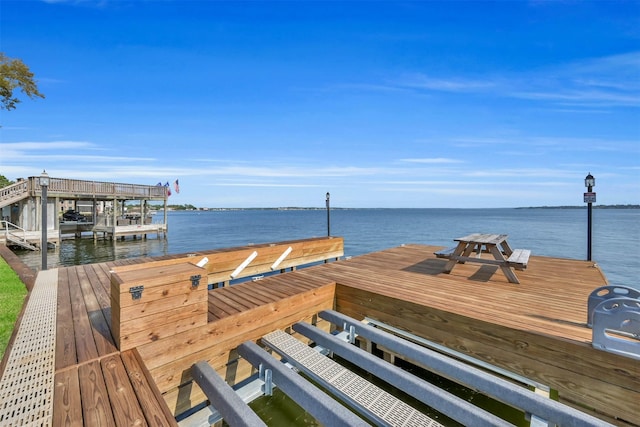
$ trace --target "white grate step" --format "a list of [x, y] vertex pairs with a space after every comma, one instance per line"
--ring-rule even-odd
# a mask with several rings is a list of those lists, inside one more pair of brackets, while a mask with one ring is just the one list
[[58, 269], [40, 271], [32, 290], [7, 361], [6, 367], [0, 382], [0, 426], [48, 426], [52, 425], [53, 398], [55, 367], [55, 354]]
[[281, 330], [277, 330], [262, 337], [262, 341], [284, 357], [296, 367], [335, 390], [341, 395], [374, 416], [387, 425], [394, 426], [437, 427], [442, 425], [384, 390], [361, 377], [329, 358], [323, 355]]

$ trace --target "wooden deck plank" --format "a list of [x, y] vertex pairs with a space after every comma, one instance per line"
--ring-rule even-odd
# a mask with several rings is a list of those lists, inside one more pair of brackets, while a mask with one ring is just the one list
[[221, 298], [219, 293], [215, 293], [210, 290], [208, 296], [208, 301], [210, 305], [214, 305], [218, 310], [229, 315], [238, 313], [242, 311], [233, 301], [229, 301], [223, 297]]
[[82, 405], [77, 366], [55, 374], [55, 379], [54, 399], [53, 408], [53, 426], [77, 426], [82, 425], [83, 421], [82, 412]]
[[165, 404], [161, 394], [143, 364], [136, 350], [132, 349], [121, 353], [121, 357], [132, 385], [148, 424], [151, 426], [177, 426], [175, 419]]
[[74, 332], [78, 363], [83, 363], [97, 358], [99, 354], [95, 341], [93, 337], [93, 332], [81, 290], [77, 273], [77, 268], [69, 268], [69, 287], [71, 295], [71, 306], [73, 317]]
[[105, 271], [102, 267], [105, 263], [100, 263], [98, 264], [90, 264], [85, 266], [85, 269], [92, 285], [97, 299], [102, 309], [110, 307], [110, 287], [111, 287], [109, 270]]
[[255, 307], [256, 306], [267, 304], [276, 300], [272, 297], [267, 297], [259, 292], [257, 291], [257, 287], [251, 289], [246, 287], [242, 287], [234, 286], [234, 291], [232, 294]]
[[89, 426], [116, 426], [107, 391], [102, 370], [98, 361], [91, 361], [78, 367], [78, 371], [82, 401], [82, 406], [84, 425]]
[[[209, 292], [208, 299], [208, 313], [209, 317], [213, 317], [215, 319], [220, 319], [228, 316], [234, 313], [238, 312], [235, 308], [231, 314], [227, 310], [229, 307], [220, 300], [213, 296]], [[210, 318], [209, 321], [213, 321]]]
[[[90, 283], [85, 266], [79, 266], [75, 269], [78, 275], [78, 279], [82, 293], [87, 314], [90, 323], [95, 344], [99, 355], [102, 356], [108, 355], [118, 351], [111, 333], [111, 326], [105, 317], [94, 291], [94, 287]], [[100, 285], [95, 287], [99, 289]]]
[[230, 301], [232, 301], [239, 307], [243, 306], [247, 309], [251, 309], [264, 304], [260, 301], [255, 299], [252, 294], [247, 295], [244, 291], [245, 287], [240, 287], [232, 286], [234, 287], [222, 288], [213, 294], [222, 295]]
[[147, 424], [128, 376], [119, 355], [112, 355], [101, 360], [101, 364], [106, 386], [109, 396], [111, 407], [116, 424], [120, 426], [146, 426]]
[[265, 286], [261, 286], [258, 284], [254, 284], [254, 286], [249, 287], [245, 287], [235, 290], [239, 293], [248, 297], [250, 296], [262, 302], [262, 304], [267, 304], [286, 297], [287, 295], [276, 288], [272, 286], [269, 290]]
[[[231, 287], [227, 287], [223, 288], [220, 288], [210, 291], [212, 298], [217, 300], [238, 312], [240, 312], [256, 307], [256, 305], [242, 300], [234, 297], [234, 292], [230, 291]], [[228, 312], [230, 310], [224, 310]]]
[[[314, 288], [316, 286], [312, 283], [307, 283], [304, 276], [297, 277], [295, 283], [291, 283], [287, 280], [279, 280], [283, 277], [275, 276], [268, 281], [261, 280], [262, 284], [257, 286], [262, 286], [264, 290], [267, 288], [276, 290], [289, 296], [297, 294]], [[287, 276], [290, 278], [291, 276]]]
[[69, 285], [69, 268], [60, 268], [59, 273], [57, 311], [56, 328], [56, 353], [55, 360], [56, 370], [57, 370], [77, 364], [77, 357], [73, 318], [71, 306], [71, 299]]

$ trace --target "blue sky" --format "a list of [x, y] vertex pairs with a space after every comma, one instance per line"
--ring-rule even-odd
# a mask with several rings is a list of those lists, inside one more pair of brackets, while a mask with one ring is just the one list
[[23, 100], [14, 111], [0, 113], [0, 173], [11, 179], [39, 175], [44, 168], [53, 177], [146, 184], [179, 180], [181, 192], [171, 196], [170, 203], [214, 207], [324, 206], [325, 192], [331, 192], [332, 207], [504, 207], [583, 204], [584, 177], [590, 172], [596, 177], [597, 204], [640, 203], [640, 1], [363, 2], [255, 1], [1, 1], [0, 6], [0, 51], [28, 63], [47, 99]]

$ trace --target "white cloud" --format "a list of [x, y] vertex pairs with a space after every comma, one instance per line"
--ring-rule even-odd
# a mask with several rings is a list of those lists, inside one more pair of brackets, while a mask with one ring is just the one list
[[401, 162], [415, 163], [426, 164], [449, 164], [464, 163], [464, 161], [456, 159], [446, 158], [408, 158], [404, 159], [400, 159]]
[[425, 74], [416, 73], [402, 76], [394, 82], [396, 86], [424, 90], [428, 90], [450, 92], [471, 92], [486, 91], [496, 86], [496, 82], [490, 80], [472, 79], [460, 77], [448, 78], [437, 78], [429, 76]]
[[26, 141], [24, 142], [0, 143], [0, 150], [20, 150], [24, 151], [39, 150], [64, 149], [80, 149], [97, 147], [93, 144], [85, 141], [64, 141], [38, 142]]
[[342, 86], [361, 90], [378, 91], [404, 90], [417, 93], [434, 92], [481, 94], [492, 97], [517, 98], [550, 103], [556, 106], [565, 106], [585, 109], [603, 108], [602, 112], [607, 112], [606, 107], [640, 107], [640, 52], [630, 52], [623, 54], [587, 59], [564, 64], [557, 64], [518, 73], [510, 72], [488, 76], [453, 75], [447, 76], [438, 76], [423, 72], [408, 73], [382, 83], [362, 83]]
[[274, 183], [261, 183], [253, 182], [249, 183], [245, 182], [244, 183], [234, 182], [236, 183], [228, 182], [229, 183], [221, 182], [211, 183], [206, 185], [209, 186], [232, 187], [249, 187], [260, 188], [264, 187], [271, 188], [314, 188], [325, 187], [321, 185], [309, 184], [290, 184], [286, 183], [282, 184]]

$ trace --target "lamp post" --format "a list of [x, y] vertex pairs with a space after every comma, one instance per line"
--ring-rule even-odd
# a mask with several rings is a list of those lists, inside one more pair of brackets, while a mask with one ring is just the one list
[[42, 222], [41, 226], [42, 230], [41, 239], [41, 252], [42, 256], [41, 269], [43, 270], [47, 270], [47, 248], [48, 244], [47, 237], [47, 191], [49, 184], [50, 180], [48, 175], [44, 169], [39, 179], [39, 183], [41, 188], [41, 200]]
[[330, 194], [328, 191], [326, 194], [326, 199], [327, 219], [327, 236], [331, 237], [330, 228]]
[[587, 188], [587, 192], [584, 195], [584, 202], [587, 203], [588, 209], [588, 219], [587, 242], [587, 260], [590, 261], [592, 260], [592, 203], [596, 203], [596, 193], [592, 191], [595, 184], [595, 178], [589, 173], [585, 178], [585, 187]]

